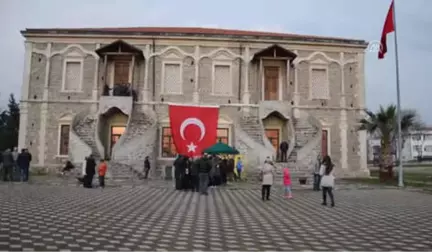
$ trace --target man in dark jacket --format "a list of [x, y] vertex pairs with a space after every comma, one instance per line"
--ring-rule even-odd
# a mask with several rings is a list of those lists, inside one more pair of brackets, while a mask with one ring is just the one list
[[174, 166], [175, 186], [176, 190], [181, 190], [183, 189], [182, 180], [184, 176], [185, 168], [185, 160], [184, 156], [180, 155], [179, 155], [176, 160], [175, 159], [173, 166], [174, 164]]
[[92, 188], [92, 184], [94, 176], [96, 172], [95, 167], [96, 169], [96, 162], [92, 155], [90, 155], [86, 160], [86, 174], [84, 178], [84, 187], [87, 188]]
[[21, 175], [21, 179], [23, 182], [27, 182], [29, 178], [29, 169], [30, 163], [32, 159], [32, 155], [29, 153], [27, 149], [22, 149], [20, 154], [18, 156], [17, 160], [17, 164], [20, 169]]
[[12, 171], [15, 164], [13, 157], [13, 156], [10, 149], [8, 149], [3, 153], [2, 157], [3, 163], [3, 180], [6, 181], [12, 181]]
[[198, 192], [199, 192], [199, 162], [200, 160], [196, 158], [193, 159], [191, 166], [191, 171], [192, 187], [193, 191]]
[[280, 145], [281, 158], [281, 162], [287, 162], [287, 153], [289, 146], [287, 142], [285, 141], [283, 141]]
[[144, 179], [147, 179], [148, 177], [148, 176], [150, 169], [150, 165], [149, 156], [147, 156], [145, 157], [144, 166], [144, 173], [145, 171]]
[[209, 183], [209, 173], [212, 167], [210, 160], [207, 154], [203, 154], [205, 155], [200, 159], [199, 164], [199, 170], [198, 168], [199, 175], [200, 193], [206, 195], [208, 195], [207, 191]]

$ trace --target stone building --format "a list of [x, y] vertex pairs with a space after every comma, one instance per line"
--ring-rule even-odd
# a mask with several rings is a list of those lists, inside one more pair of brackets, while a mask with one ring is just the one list
[[365, 106], [364, 53], [367, 43], [360, 40], [246, 31], [199, 28], [145, 28], [56, 29], [27, 29], [21, 32], [25, 39], [25, 68], [22, 89], [19, 147], [28, 147], [34, 158], [32, 165], [51, 168], [58, 167], [67, 159], [80, 163], [90, 152], [99, 157], [110, 157], [113, 174], [129, 168], [142, 170], [144, 156], [150, 156], [154, 167], [152, 176], [163, 176], [163, 166], [171, 164], [175, 153], [169, 128], [168, 103], [201, 104], [221, 105], [218, 129], [218, 140], [234, 146], [245, 155], [249, 169], [253, 170], [267, 156], [277, 157], [281, 141], [289, 141], [289, 167], [308, 174], [318, 154], [329, 154], [334, 160], [337, 174], [345, 176], [358, 176], [367, 174], [367, 154], [366, 133], [356, 131], [357, 123]]

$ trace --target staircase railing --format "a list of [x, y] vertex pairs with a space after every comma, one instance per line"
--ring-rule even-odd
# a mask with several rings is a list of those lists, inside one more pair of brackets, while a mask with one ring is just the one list
[[305, 144], [297, 153], [297, 159], [300, 164], [307, 166], [309, 166], [310, 160], [311, 160], [315, 161], [315, 157], [316, 157], [319, 151], [319, 147], [321, 143], [322, 134], [321, 131], [321, 124], [317, 119], [312, 116], [308, 115], [307, 120], [316, 130], [317, 131], [314, 137]]
[[72, 125], [71, 130], [69, 136], [70, 140], [69, 147], [69, 158], [71, 162], [77, 164], [81, 164], [89, 153], [91, 153], [91, 147], [81, 139], [76, 131], [76, 128], [83, 119], [88, 115], [88, 111], [83, 111], [77, 114], [76, 114], [72, 120]]

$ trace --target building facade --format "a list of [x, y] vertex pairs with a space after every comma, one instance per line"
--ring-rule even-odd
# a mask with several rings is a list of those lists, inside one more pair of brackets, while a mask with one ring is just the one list
[[[402, 160], [407, 162], [411, 161], [428, 160], [432, 159], [432, 127], [426, 127], [413, 131], [409, 132], [404, 138], [404, 142], [402, 150]], [[378, 155], [381, 149], [381, 143], [379, 137], [375, 136], [369, 136], [368, 141], [368, 161], [370, 162], [374, 160]]]
[[201, 28], [148, 28], [57, 29], [28, 29], [22, 32], [26, 48], [24, 78], [22, 89], [19, 146], [29, 148], [34, 157], [34, 166], [57, 167], [67, 159], [79, 163], [90, 153], [111, 159], [112, 172], [130, 168], [142, 171], [144, 156], [150, 156], [153, 163], [153, 176], [163, 176], [165, 165], [171, 165], [176, 152], [169, 127], [168, 103], [220, 105], [218, 140], [234, 146], [245, 156], [248, 169], [255, 170], [267, 156], [277, 157], [280, 143], [286, 140], [289, 144], [289, 166], [299, 171], [309, 172], [318, 154], [329, 154], [335, 163], [336, 173], [342, 176], [368, 175], [366, 132], [356, 130], [365, 105], [364, 58], [365, 41], [297, 35]]

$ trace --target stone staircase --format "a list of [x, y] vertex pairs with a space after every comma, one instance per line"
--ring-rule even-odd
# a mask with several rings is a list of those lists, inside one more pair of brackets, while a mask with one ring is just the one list
[[82, 117], [82, 119], [78, 119], [74, 125], [73, 125], [72, 129], [81, 140], [90, 147], [94, 156], [96, 160], [100, 160], [100, 154], [97, 148], [95, 137], [96, 124], [97, 120], [94, 115], [90, 115], [88, 114]]
[[244, 132], [248, 134], [253, 140], [262, 145], [264, 145], [263, 134], [263, 130], [261, 126], [260, 122], [258, 118], [253, 116], [242, 116], [240, 120], [240, 126]]
[[135, 171], [132, 167], [126, 164], [121, 163], [113, 161], [109, 161], [108, 164], [108, 180], [113, 181], [115, 185], [116, 184], [128, 184], [133, 183], [134, 180], [139, 180], [141, 177], [141, 175]]
[[[145, 134], [149, 126], [155, 123], [153, 119], [146, 114], [138, 110], [133, 110], [131, 117], [131, 119], [127, 127], [126, 134], [125, 132], [123, 144], [126, 144], [132, 140]], [[144, 160], [145, 156], [141, 158]]]

